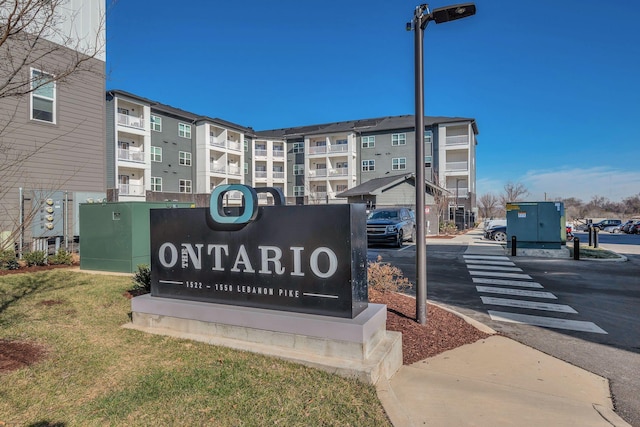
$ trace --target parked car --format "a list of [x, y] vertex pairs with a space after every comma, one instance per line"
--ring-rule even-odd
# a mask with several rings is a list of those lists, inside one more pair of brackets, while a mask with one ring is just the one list
[[367, 218], [367, 238], [368, 244], [374, 244], [391, 243], [400, 248], [406, 240], [415, 242], [416, 238], [416, 228], [415, 215], [413, 211], [407, 208], [382, 208], [371, 211]]
[[506, 225], [496, 225], [491, 228], [485, 230], [484, 236], [486, 239], [498, 241], [506, 241], [507, 239]]
[[630, 233], [630, 230], [633, 226], [635, 222], [633, 220], [629, 220], [621, 227], [621, 231], [625, 233]]
[[622, 232], [625, 225], [631, 224], [634, 222], [631, 220], [629, 220], [624, 223], [618, 224], [620, 225], [609, 226], [605, 227], [603, 231], [605, 231], [611, 233], [620, 233]]
[[640, 234], [640, 221], [637, 221], [631, 226], [629, 230], [629, 234]]
[[606, 227], [611, 226], [616, 226], [621, 224], [623, 222], [619, 219], [606, 219], [592, 224], [592, 227], [596, 227], [602, 230]]

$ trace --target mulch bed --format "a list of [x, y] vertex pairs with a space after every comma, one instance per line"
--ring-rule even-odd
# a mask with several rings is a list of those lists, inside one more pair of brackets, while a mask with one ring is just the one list
[[[427, 303], [427, 320], [426, 325], [421, 325], [416, 322], [416, 299], [409, 296], [394, 292], [380, 292], [369, 288], [369, 301], [372, 303], [387, 304], [387, 330], [402, 332], [403, 364], [408, 365], [466, 344], [472, 343], [489, 336], [472, 326], [456, 315], [433, 305]], [[11, 341], [0, 339], [0, 373], [6, 372], [34, 364], [46, 357], [46, 349], [38, 344], [21, 341]], [[51, 266], [25, 267], [18, 270], [10, 270], [0, 271], [0, 275], [41, 271], [67, 267], [69, 266]], [[54, 305], [62, 302], [55, 300], [47, 300], [40, 303], [45, 306]], [[136, 295], [132, 290], [122, 295], [128, 298]]]

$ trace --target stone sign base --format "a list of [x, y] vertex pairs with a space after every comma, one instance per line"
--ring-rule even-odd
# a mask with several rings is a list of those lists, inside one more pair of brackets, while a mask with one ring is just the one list
[[346, 377], [354, 377], [363, 382], [374, 384], [380, 379], [390, 379], [403, 363], [401, 333], [386, 331], [386, 305], [369, 304], [367, 309], [353, 319], [314, 315], [157, 297], [148, 294], [132, 298], [132, 322], [123, 327], [152, 333], [194, 340], [277, 357], [334, 373]]

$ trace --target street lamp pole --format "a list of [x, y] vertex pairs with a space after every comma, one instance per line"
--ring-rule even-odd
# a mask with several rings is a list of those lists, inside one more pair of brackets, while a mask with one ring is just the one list
[[467, 17], [475, 14], [476, 8], [472, 2], [434, 9], [431, 13], [427, 4], [422, 4], [416, 7], [413, 20], [406, 27], [408, 31], [414, 30], [415, 82], [415, 152], [416, 156], [415, 193], [417, 230], [416, 255], [416, 319], [419, 324], [426, 324], [427, 260], [426, 255], [425, 216], [425, 196], [426, 190], [424, 156], [424, 81], [423, 58], [423, 37], [424, 31], [429, 21], [433, 21], [437, 24]]

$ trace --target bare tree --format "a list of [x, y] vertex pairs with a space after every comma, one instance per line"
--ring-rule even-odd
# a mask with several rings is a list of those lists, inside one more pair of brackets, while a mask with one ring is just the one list
[[481, 218], [486, 219], [494, 218], [493, 217], [498, 214], [499, 210], [499, 200], [497, 196], [493, 193], [485, 193], [479, 197], [478, 202], [479, 213]]
[[0, 0], [0, 202], [1, 229], [6, 234], [9, 228], [12, 236], [0, 236], [9, 241], [33, 216], [33, 212], [24, 212], [21, 224], [15, 213], [18, 207], [12, 202], [7, 204], [7, 199], [16, 198], [16, 187], [28, 186], [54, 190], [53, 184], [67, 181], [74, 172], [74, 166], [69, 166], [63, 175], [44, 178], [30, 175], [27, 165], [35, 158], [42, 158], [54, 153], [53, 146], [65, 144], [72, 149], [66, 137], [80, 127], [81, 123], [54, 130], [49, 138], [33, 138], [26, 144], [23, 136], [30, 131], [28, 121], [24, 121], [24, 111], [27, 111], [30, 93], [47, 96], [54, 86], [60, 88], [72, 81], [79, 81], [86, 72], [104, 77], [104, 41], [105, 13], [102, 6], [103, 1], [85, 1], [81, 7], [97, 11], [98, 21], [87, 24], [87, 16], [83, 14], [83, 26], [77, 16], [80, 12], [67, 0]]
[[521, 183], [516, 183], [508, 182], [504, 187], [504, 193], [500, 197], [500, 202], [502, 206], [506, 206], [506, 203], [523, 201], [523, 198], [529, 194], [528, 189]]

